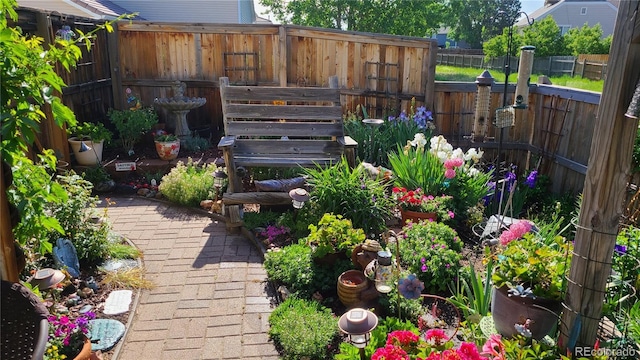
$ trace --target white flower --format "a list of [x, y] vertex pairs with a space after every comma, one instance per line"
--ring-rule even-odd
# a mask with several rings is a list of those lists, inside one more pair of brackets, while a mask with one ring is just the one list
[[463, 158], [464, 160], [464, 151], [460, 148], [458, 148], [454, 150], [451, 155], [451, 158]]
[[414, 136], [414, 140], [410, 142], [412, 146], [419, 148], [424, 148], [424, 147], [426, 144], [426, 139], [423, 133], [416, 133]]

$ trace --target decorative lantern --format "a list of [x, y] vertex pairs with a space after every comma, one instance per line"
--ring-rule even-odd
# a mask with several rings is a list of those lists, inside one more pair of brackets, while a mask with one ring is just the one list
[[290, 191], [289, 194], [292, 200], [293, 206], [296, 209], [301, 209], [304, 205], [304, 204], [309, 198], [309, 194], [305, 189], [301, 188], [295, 188]]
[[513, 107], [517, 109], [526, 109], [528, 105], [530, 78], [533, 66], [535, 47], [533, 46], [523, 46], [521, 49], [518, 72], [518, 78], [515, 93], [515, 100]]
[[355, 308], [348, 311], [340, 317], [338, 324], [339, 329], [348, 336], [348, 342], [360, 349], [360, 355], [361, 359], [365, 359], [364, 349], [370, 341], [371, 331], [376, 328], [378, 321], [378, 317], [373, 312], [360, 308]]
[[218, 189], [222, 188], [228, 176], [227, 175], [223, 170], [219, 169], [214, 172], [213, 177], [214, 175], [214, 186]]
[[374, 146], [374, 137], [375, 129], [381, 126], [384, 122], [384, 120], [380, 119], [364, 119], [363, 118], [362, 123], [370, 127], [371, 131], [369, 139], [370, 155], [370, 160], [373, 164], [375, 162], [374, 155], [375, 155]]
[[392, 281], [393, 283], [392, 274], [393, 269], [392, 266], [392, 257], [390, 251], [379, 251], [377, 254], [377, 263], [375, 277], [375, 286], [377, 291], [381, 293], [389, 293], [392, 288]]
[[486, 136], [487, 128], [487, 122], [490, 117], [490, 100], [491, 86], [494, 80], [489, 71], [485, 70], [482, 74], [477, 77], [475, 82], [477, 85], [477, 91], [475, 113], [473, 132], [470, 140], [474, 142], [477, 140], [483, 141]]

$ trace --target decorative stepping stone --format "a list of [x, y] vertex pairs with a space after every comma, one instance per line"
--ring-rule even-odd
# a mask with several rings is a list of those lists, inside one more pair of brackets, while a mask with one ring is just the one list
[[120, 321], [112, 319], [94, 319], [89, 321], [91, 330], [88, 335], [92, 342], [91, 349], [93, 351], [108, 351], [113, 348], [122, 337], [125, 331], [125, 325], [120, 322]]
[[80, 267], [78, 258], [76, 250], [74, 246], [71, 241], [67, 239], [60, 238], [56, 240], [56, 245], [53, 249], [53, 254], [54, 260], [57, 266], [61, 267], [65, 267], [71, 276], [76, 278], [80, 276]]
[[103, 263], [100, 267], [106, 271], [114, 272], [115, 271], [130, 269], [135, 268], [139, 266], [138, 262], [136, 260], [128, 259], [119, 259], [117, 260], [109, 260]]
[[132, 298], [132, 290], [117, 290], [111, 292], [107, 298], [105, 302], [103, 313], [105, 314], [112, 315], [120, 314], [128, 311]]

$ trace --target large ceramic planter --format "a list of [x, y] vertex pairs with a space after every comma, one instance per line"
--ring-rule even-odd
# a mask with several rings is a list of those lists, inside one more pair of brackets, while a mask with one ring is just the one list
[[437, 220], [437, 213], [428, 212], [430, 213], [421, 212], [406, 210], [401, 209], [401, 216], [403, 226], [409, 220], [415, 223], [422, 221], [428, 220], [435, 221]]
[[340, 301], [348, 308], [353, 306], [361, 302], [361, 294], [368, 286], [367, 279], [362, 271], [354, 270], [349, 270], [344, 272], [339, 276], [337, 284], [337, 291]]
[[180, 148], [180, 140], [178, 140], [165, 142], [155, 141], [155, 146], [160, 159], [165, 160], [173, 160], [177, 158]]
[[[76, 160], [79, 165], [90, 166], [94, 166], [100, 164], [102, 161], [104, 139], [99, 142], [94, 142], [90, 140], [81, 140], [75, 137], [71, 137], [73, 138], [68, 139]], [[86, 148], [82, 152], [82, 143], [86, 144]]]
[[516, 324], [522, 325], [529, 320], [528, 328], [533, 338], [539, 340], [545, 336], [556, 326], [561, 309], [561, 302], [559, 301], [540, 298], [533, 299], [528, 297], [513, 296], [509, 296], [507, 287], [503, 287], [497, 289], [493, 289], [492, 297], [491, 312], [496, 330], [502, 335], [506, 337], [512, 337], [520, 333], [516, 329]]

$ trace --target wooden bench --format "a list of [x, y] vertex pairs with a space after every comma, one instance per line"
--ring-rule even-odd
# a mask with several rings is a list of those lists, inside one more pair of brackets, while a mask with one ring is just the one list
[[[338, 163], [344, 155], [351, 167], [355, 166], [355, 149], [358, 143], [344, 134], [340, 96], [336, 77], [330, 77], [330, 88], [312, 87], [274, 87], [252, 86], [230, 86], [228, 77], [220, 77], [220, 92], [223, 114], [225, 136], [220, 141], [217, 147], [222, 150], [227, 170], [229, 185], [223, 201], [231, 200], [230, 194], [242, 192], [241, 180], [237, 175], [237, 167], [312, 167], [318, 165], [325, 166]], [[273, 194], [263, 193], [250, 198], [252, 202], [261, 203], [260, 197], [267, 202], [272, 202]], [[244, 197], [231, 202], [238, 204], [251, 202]]]

